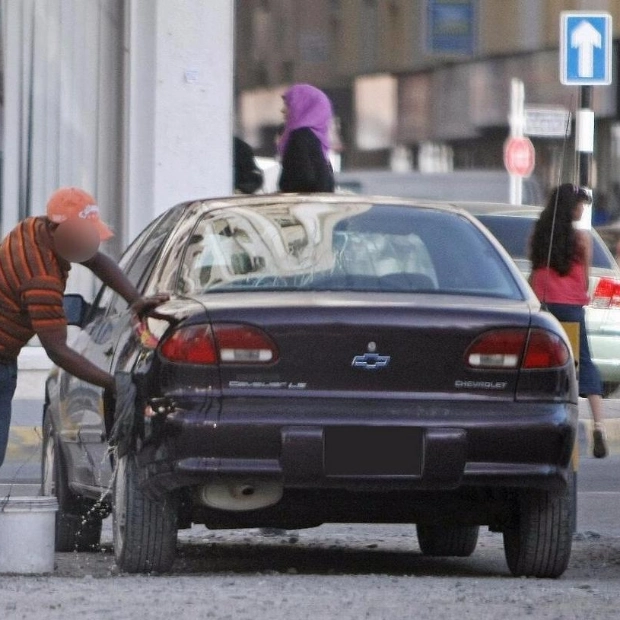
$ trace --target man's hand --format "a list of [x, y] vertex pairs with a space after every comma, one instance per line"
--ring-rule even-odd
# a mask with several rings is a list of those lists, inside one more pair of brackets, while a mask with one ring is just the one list
[[130, 304], [129, 308], [136, 318], [140, 320], [154, 308], [163, 303], [169, 300], [170, 296], [164, 292], [146, 297], [140, 297]]
[[74, 376], [87, 382], [111, 391], [115, 391], [115, 382], [113, 376], [67, 346], [67, 330], [65, 325], [36, 332], [41, 343], [52, 362]]

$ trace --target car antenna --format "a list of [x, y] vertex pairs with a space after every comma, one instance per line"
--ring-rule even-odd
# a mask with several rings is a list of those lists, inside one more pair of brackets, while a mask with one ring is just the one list
[[[541, 303], [543, 309], [547, 310], [546, 297], [550, 266], [551, 260], [552, 246], [554, 238], [556, 218], [559, 195], [559, 191], [556, 191], [553, 212], [551, 228], [546, 265], [546, 269], [543, 292]], [[571, 98], [571, 104], [567, 113], [564, 133], [562, 145], [562, 149], [556, 187], [559, 188], [562, 179], [564, 162], [566, 151], [566, 147], [570, 130], [570, 125], [572, 116], [570, 111], [574, 102], [574, 93]]]

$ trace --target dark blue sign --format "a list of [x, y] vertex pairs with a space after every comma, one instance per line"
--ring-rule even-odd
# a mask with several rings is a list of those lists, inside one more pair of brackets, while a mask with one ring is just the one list
[[437, 54], [462, 55], [473, 55], [476, 47], [477, 29], [477, 0], [427, 0], [426, 45], [428, 53]]

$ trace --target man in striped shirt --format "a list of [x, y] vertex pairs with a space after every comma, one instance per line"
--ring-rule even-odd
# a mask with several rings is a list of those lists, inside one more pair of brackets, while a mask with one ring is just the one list
[[114, 387], [114, 377], [67, 346], [67, 323], [63, 308], [63, 299], [68, 273], [74, 261], [87, 267], [106, 284], [122, 296], [136, 314], [140, 315], [164, 300], [166, 296], [142, 297], [113, 260], [98, 251], [100, 243], [114, 235], [101, 220], [95, 198], [77, 187], [59, 188], [48, 200], [46, 216], [29, 217], [17, 225], [0, 244], [0, 466], [5, 458], [11, 415], [11, 403], [16, 386], [17, 372], [17, 357], [22, 347], [36, 334], [52, 362], [76, 377], [112, 391]]

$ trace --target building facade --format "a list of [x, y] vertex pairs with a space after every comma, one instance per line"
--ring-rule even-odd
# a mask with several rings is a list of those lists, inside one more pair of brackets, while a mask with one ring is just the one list
[[[0, 18], [2, 38], [2, 182], [0, 218], [2, 236], [24, 217], [44, 214], [47, 197], [59, 186], [76, 185], [96, 196], [103, 216], [116, 232], [103, 250], [116, 257], [155, 216], [183, 200], [231, 194], [232, 188], [233, 32], [234, 5], [230, 0], [0, 0]], [[97, 285], [86, 269], [73, 269], [68, 288], [91, 297]]]
[[[425, 170], [453, 168], [499, 168], [503, 166], [503, 145], [509, 131], [511, 79], [518, 78], [524, 83], [526, 105], [562, 107], [574, 112], [579, 106], [580, 88], [561, 85], [559, 78], [560, 15], [562, 11], [608, 12], [612, 17], [614, 39], [620, 36], [620, 3], [611, 0], [378, 0], [237, 0], [236, 40], [236, 95], [242, 129], [248, 140], [264, 155], [273, 150], [273, 130], [281, 120], [279, 98], [288, 84], [307, 81], [325, 90], [332, 97], [341, 132], [343, 168], [388, 167], [396, 155], [406, 153], [413, 167]], [[614, 45], [613, 84], [593, 87], [596, 132], [593, 182], [604, 192], [620, 186], [620, 157], [617, 65], [618, 45]], [[547, 187], [559, 178], [572, 179], [575, 170], [574, 127], [567, 138], [533, 138], [537, 156], [536, 174]]]

